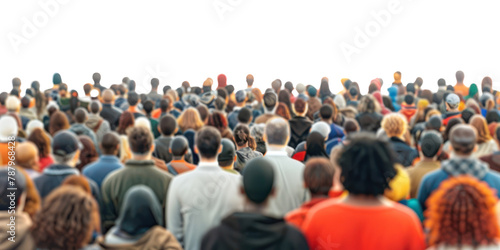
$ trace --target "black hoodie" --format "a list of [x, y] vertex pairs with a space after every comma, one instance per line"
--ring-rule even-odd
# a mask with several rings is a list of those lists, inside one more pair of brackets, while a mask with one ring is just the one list
[[248, 249], [284, 249], [288, 250], [301, 249], [309, 249], [305, 238], [301, 232], [293, 226], [289, 225], [282, 219], [278, 219], [258, 214], [237, 212], [225, 218], [220, 225], [210, 230], [203, 238], [201, 246], [201, 250], [232, 249], [239, 249], [243, 250]]

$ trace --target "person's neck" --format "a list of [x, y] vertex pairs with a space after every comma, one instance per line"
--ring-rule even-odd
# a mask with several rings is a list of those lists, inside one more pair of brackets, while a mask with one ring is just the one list
[[432, 158], [426, 157], [424, 156], [421, 161], [424, 162], [433, 162], [437, 160], [433, 157]]
[[211, 158], [201, 158], [200, 156], [200, 161], [198, 162], [203, 163], [214, 163], [214, 162], [218, 164], [217, 161], [217, 157]]
[[384, 199], [382, 195], [375, 196], [371, 195], [357, 195], [349, 194], [346, 199], [343, 200], [343, 203], [352, 205], [357, 206], [380, 206], [385, 205]]
[[138, 161], [152, 160], [151, 159], [151, 153], [145, 154], [147, 155], [136, 154], [132, 153], [132, 159]]
[[320, 194], [311, 194], [311, 199], [323, 198], [327, 198], [329, 197], [328, 195]]
[[172, 135], [168, 135], [162, 134], [162, 137], [169, 138], [173, 137], [173, 133]]
[[184, 156], [173, 156], [172, 160], [175, 161], [184, 161]]
[[256, 204], [252, 202], [247, 199], [246, 200], [245, 204], [246, 203], [244, 207], [244, 211], [248, 213], [264, 214], [264, 211], [266, 207], [264, 204], [267, 202], [265, 202], [261, 204]]
[[238, 150], [248, 147], [248, 143], [243, 144], [245, 145], [239, 146], [237, 144], [237, 150]]
[[278, 145], [273, 144], [269, 145], [265, 145], [267, 146], [267, 150], [270, 151], [285, 151], [285, 150], [287, 146], [285, 145]]
[[331, 124], [332, 123], [332, 119], [321, 119], [322, 122], [326, 122], [327, 124]]
[[245, 106], [245, 102], [241, 103], [236, 103], [236, 107], [237, 107], [241, 108]]

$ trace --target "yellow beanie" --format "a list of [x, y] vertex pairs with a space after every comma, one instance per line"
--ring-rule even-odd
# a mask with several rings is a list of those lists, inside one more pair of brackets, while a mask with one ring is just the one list
[[399, 164], [395, 164], [395, 168], [397, 172], [395, 177], [393, 178], [389, 184], [390, 189], [386, 189], [384, 195], [387, 198], [393, 201], [398, 202], [408, 197], [410, 190], [410, 180], [409, 176], [407, 172], [403, 167], [403, 166]]

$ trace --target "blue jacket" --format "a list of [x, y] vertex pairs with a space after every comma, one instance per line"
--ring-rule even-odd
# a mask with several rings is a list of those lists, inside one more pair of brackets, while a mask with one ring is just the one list
[[[437, 189], [442, 182], [450, 177], [450, 175], [442, 169], [439, 169], [425, 175], [421, 182], [419, 189], [417, 198], [423, 210], [425, 211], [426, 207], [425, 203], [428, 198], [433, 192], [433, 191]], [[486, 182], [492, 189], [496, 190], [497, 197], [500, 197], [500, 174], [496, 172], [492, 171], [488, 171], [484, 177], [479, 180]]]
[[117, 157], [112, 155], [102, 155], [98, 160], [88, 165], [84, 168], [82, 172], [84, 176], [95, 181], [99, 188], [100, 189], [103, 181], [108, 174], [114, 171], [123, 167], [123, 166]]

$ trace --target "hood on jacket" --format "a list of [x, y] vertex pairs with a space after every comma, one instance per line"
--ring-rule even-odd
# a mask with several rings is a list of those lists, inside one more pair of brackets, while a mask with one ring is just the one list
[[93, 130], [99, 123], [102, 119], [100, 116], [94, 114], [90, 114], [87, 121], [85, 123], [86, 126]]
[[220, 228], [220, 236], [219, 241], [223, 241], [230, 249], [269, 249], [270, 247], [278, 245], [283, 239], [288, 229], [287, 225], [283, 219], [278, 219], [258, 214], [248, 213], [235, 213], [222, 220]]
[[398, 88], [394, 86], [392, 86], [388, 88], [389, 95], [393, 101], [394, 102], [396, 97], [397, 97], [398, 92]]
[[171, 233], [164, 228], [160, 226], [154, 226], [145, 233], [140, 239], [133, 243], [129, 244], [106, 244], [104, 237], [100, 237], [97, 241], [98, 244], [101, 249], [118, 250], [131, 250], [154, 249], [167, 249], [178, 250], [183, 249], [179, 243]]
[[442, 169], [447, 173], [452, 176], [456, 176], [466, 174], [474, 177], [480, 180], [482, 180], [489, 171], [489, 167], [487, 164], [476, 159], [470, 158], [465, 159], [461, 158], [453, 158], [442, 163]]

